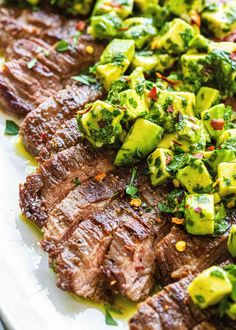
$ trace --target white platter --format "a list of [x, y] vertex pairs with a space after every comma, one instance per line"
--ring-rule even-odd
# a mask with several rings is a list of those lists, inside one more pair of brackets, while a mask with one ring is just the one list
[[63, 330], [67, 329], [74, 330], [101, 330], [114, 329], [123, 330], [128, 329], [127, 319], [131, 316], [133, 311], [129, 311], [123, 319], [117, 319], [117, 316], [113, 314], [114, 318], [118, 321], [118, 326], [106, 326], [103, 310], [95, 305], [89, 304], [81, 300], [77, 301], [70, 295], [57, 288], [55, 284], [55, 275], [48, 267], [47, 255], [38, 247], [37, 242], [40, 237], [37, 231], [19, 217], [20, 212], [18, 205], [18, 186], [20, 182], [24, 182], [26, 171], [30, 170], [29, 161], [20, 154], [16, 147], [16, 137], [11, 137], [4, 135], [5, 122], [8, 117], [0, 112], [0, 226], [0, 316], [6, 324], [7, 328], [17, 330]]

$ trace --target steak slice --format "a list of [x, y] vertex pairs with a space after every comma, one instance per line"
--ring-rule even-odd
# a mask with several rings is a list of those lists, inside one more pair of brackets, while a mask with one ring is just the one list
[[39, 166], [35, 173], [28, 176], [25, 183], [20, 185], [20, 205], [24, 216], [41, 228], [47, 219], [49, 211], [64, 198], [75, 186], [76, 180], [82, 182], [101, 173], [105, 173], [109, 171], [113, 168], [108, 155], [104, 156], [104, 154], [94, 150], [85, 142], [84, 143], [80, 143], [76, 146], [59, 153]]
[[74, 85], [60, 91], [53, 97], [47, 99], [34, 111], [29, 114], [22, 123], [20, 134], [25, 148], [34, 155], [38, 155], [41, 148], [49, 141], [60, 126], [67, 120], [73, 118], [77, 111], [83, 107], [86, 103], [94, 101], [97, 99], [102, 97], [102, 92], [97, 85], [87, 86], [83, 85], [81, 86]]
[[50, 256], [55, 255], [58, 251], [59, 245], [63, 243], [68, 237], [75, 226], [87, 215], [94, 211], [105, 208], [118, 194], [124, 194], [125, 187], [130, 177], [129, 171], [124, 171], [124, 174], [121, 171], [109, 172], [106, 177], [101, 181], [98, 181], [95, 177], [85, 182], [78, 186], [68, 194], [66, 198], [61, 201], [50, 213], [44, 229], [44, 239], [41, 244], [46, 251], [51, 253]]
[[[201, 237], [188, 234], [181, 229], [173, 226], [170, 232], [157, 246], [156, 257], [157, 265], [161, 280], [165, 283], [180, 279], [190, 274], [193, 274], [216, 263], [227, 256], [227, 248], [226, 244], [228, 236], [228, 233], [216, 237], [204, 236]], [[186, 241], [186, 250], [182, 252], [177, 251], [175, 244], [179, 241]]]
[[62, 85], [59, 78], [55, 75], [45, 66], [38, 61], [33, 68], [29, 69], [28, 66], [28, 61], [22, 59], [20, 60], [14, 60], [10, 62], [6, 62], [4, 65], [3, 70], [0, 74], [0, 87], [1, 91], [0, 98], [0, 103], [2, 110], [9, 111], [19, 116], [23, 116], [34, 109], [36, 107], [46, 98], [54, 94], [62, 88]]
[[105, 285], [105, 277], [102, 268], [103, 261], [112, 239], [112, 233], [118, 226], [120, 221], [122, 220], [123, 214], [120, 208], [118, 201], [115, 201], [106, 208], [106, 209], [95, 212], [91, 214], [76, 227], [70, 237], [65, 243], [64, 249], [54, 260], [54, 268], [57, 273], [57, 285], [64, 290], [72, 292], [80, 296], [96, 300], [107, 299], [104, 291]]
[[77, 123], [76, 118], [72, 118], [72, 119], [65, 121], [46, 144], [44, 147], [42, 147], [38, 157], [37, 158], [39, 162], [43, 162], [45, 160], [50, 158], [50, 157], [63, 150], [71, 147], [74, 146], [80, 142], [83, 138], [82, 134], [79, 132]]

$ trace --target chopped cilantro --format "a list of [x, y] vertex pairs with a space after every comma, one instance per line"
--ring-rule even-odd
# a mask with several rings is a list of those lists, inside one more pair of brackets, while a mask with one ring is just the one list
[[70, 46], [70, 45], [66, 40], [63, 40], [59, 41], [56, 45], [56, 50], [59, 52], [64, 52], [68, 50]]
[[19, 127], [14, 121], [10, 120], [6, 120], [5, 134], [7, 135], [11, 135], [12, 136], [17, 135], [19, 131]]
[[88, 86], [94, 83], [96, 83], [96, 79], [93, 77], [88, 75], [82, 74], [81, 74], [77, 76], [72, 76], [72, 79], [78, 82], [80, 82], [80, 83]]
[[133, 167], [132, 171], [130, 183], [127, 185], [125, 191], [127, 195], [133, 196], [138, 192], [138, 188], [135, 186], [134, 185], [134, 181], [137, 174], [137, 170], [134, 168]]
[[108, 307], [106, 305], [105, 307], [105, 321], [107, 325], [118, 326], [118, 324], [116, 320], [114, 320], [114, 319], [110, 313], [110, 311]]

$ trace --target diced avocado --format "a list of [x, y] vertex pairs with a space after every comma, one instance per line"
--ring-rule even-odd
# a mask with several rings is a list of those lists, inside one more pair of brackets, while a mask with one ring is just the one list
[[208, 30], [209, 31], [214, 34], [214, 36], [218, 38], [222, 38], [230, 34], [236, 27], [236, 4], [232, 2], [228, 4], [226, 3], [220, 3], [215, 6], [215, 10], [207, 10], [202, 13], [201, 18], [202, 16], [202, 21], [205, 26]]
[[201, 114], [204, 124], [208, 132], [213, 139], [215, 139], [219, 138], [223, 131], [226, 130], [231, 120], [232, 115], [232, 111], [230, 107], [225, 107], [225, 105], [224, 104], [220, 104], [213, 107], [208, 110], [203, 111]]
[[178, 97], [182, 98], [182, 105], [179, 110], [180, 111], [184, 114], [186, 115], [193, 116], [195, 115], [195, 107], [196, 99], [194, 93], [188, 92], [179, 92], [175, 91], [177, 92], [172, 92], [175, 93]]
[[147, 159], [148, 166], [150, 175], [151, 175], [151, 182], [153, 186], [154, 186], [165, 183], [166, 181], [170, 176], [169, 172], [166, 169], [167, 164], [169, 163], [173, 156], [173, 153], [168, 149], [157, 148]]
[[174, 151], [176, 150], [176, 147], [180, 152], [180, 150], [183, 152], [189, 152], [190, 150], [191, 144], [187, 141], [184, 140], [180, 141], [177, 133], [173, 133], [169, 134], [165, 134], [162, 139], [158, 145], [158, 148], [161, 148], [170, 149]]
[[205, 235], [214, 233], [214, 220], [215, 216], [214, 205], [214, 194], [193, 194], [186, 197], [185, 209], [186, 225], [186, 229], [188, 233], [195, 235]]
[[217, 143], [218, 141], [217, 145], [221, 145], [230, 139], [235, 138], [236, 138], [236, 129], [228, 129], [230, 130], [225, 130], [220, 136], [220, 138], [219, 136]]
[[114, 11], [123, 19], [127, 17], [132, 13], [133, 7], [133, 0], [113, 0], [109, 1], [105, 0], [98, 0], [95, 5], [93, 11], [92, 16], [101, 15]]
[[229, 54], [230, 54], [236, 50], [236, 46], [234, 42], [220, 41], [222, 42], [210, 42], [208, 47], [208, 51], [211, 52], [216, 50], [225, 51]]
[[134, 58], [131, 64], [134, 68], [138, 67], [142, 67], [144, 71], [150, 71], [154, 70], [162, 73], [166, 70], [172, 67], [175, 62], [175, 58], [171, 56], [168, 54], [155, 54], [154, 52], [150, 51], [143, 51], [141, 52], [136, 52], [134, 56]]
[[196, 34], [192, 40], [190, 41], [189, 46], [190, 48], [194, 48], [195, 49], [199, 52], [206, 52], [208, 51], [208, 47], [210, 42], [210, 40], [205, 37], [204, 36], [200, 34]]
[[223, 162], [218, 165], [218, 178], [220, 179], [219, 184], [219, 192], [222, 198], [223, 197], [232, 194], [236, 194], [236, 163], [229, 163]]
[[89, 29], [89, 33], [93, 35], [94, 38], [102, 39], [107, 38], [117, 37], [120, 33], [120, 29], [122, 28], [122, 21], [120, 17], [115, 13], [117, 12], [110, 12], [110, 13], [102, 15], [96, 16], [92, 16], [91, 19], [91, 24]]
[[214, 204], [217, 204], [221, 202], [221, 198], [218, 192], [216, 192], [213, 194], [214, 198]]
[[133, 58], [135, 49], [135, 45], [133, 40], [113, 39], [108, 45], [102, 53], [100, 61], [96, 67], [96, 76], [101, 79], [104, 86], [107, 90], [109, 90], [111, 83], [116, 79], [122, 76], [130, 64]]
[[230, 162], [236, 159], [235, 153], [233, 151], [224, 149], [219, 149], [213, 151], [208, 159], [209, 164], [210, 164], [214, 171], [217, 171], [218, 165], [223, 162]]
[[236, 257], [236, 225], [232, 225], [230, 231], [230, 232], [228, 240], [227, 245], [228, 250], [233, 257]]
[[125, 114], [124, 119], [127, 120], [132, 120], [138, 117], [142, 117], [146, 115], [148, 111], [147, 102], [146, 104], [145, 98], [139, 95], [138, 95], [136, 91], [131, 89], [129, 89], [124, 91], [119, 94], [120, 104], [121, 106], [125, 107]]
[[134, 0], [135, 5], [142, 11], [140, 12], [143, 12], [147, 10], [149, 6], [150, 7], [152, 5], [156, 6], [157, 4], [158, 6], [159, 0]]
[[127, 39], [131, 39], [135, 41], [135, 44], [138, 49], [140, 49], [146, 44], [157, 34], [157, 30], [156, 29], [153, 25], [151, 19], [142, 17], [133, 17], [125, 20], [123, 24], [123, 28], [124, 30], [123, 34], [123, 38]]
[[201, 130], [201, 121], [196, 118], [196, 117], [184, 115], [182, 117], [181, 115], [176, 125], [175, 126], [176, 130], [178, 133], [180, 139], [186, 140], [190, 142], [191, 143], [195, 143], [199, 141], [200, 140], [202, 131]]
[[231, 303], [230, 305], [229, 303], [228, 309], [227, 307], [226, 313], [230, 319], [231, 318], [232, 320], [236, 320], [236, 303]]
[[196, 193], [211, 192], [212, 188], [212, 179], [207, 169], [204, 164], [201, 160], [197, 159], [197, 160], [193, 162], [189, 165], [179, 170], [177, 174], [177, 178], [182, 185], [191, 193]]
[[223, 297], [231, 293], [232, 289], [232, 285], [230, 281], [227, 276], [227, 273], [220, 267], [216, 266], [212, 266], [201, 273], [192, 281], [188, 288], [188, 292], [191, 298], [196, 305], [203, 309], [216, 304], [220, 302]]
[[115, 160], [115, 165], [120, 166], [124, 166], [133, 164], [137, 162], [145, 157], [155, 149], [160, 141], [163, 133], [163, 128], [143, 118], [138, 118], [135, 122], [131, 128], [123, 144], [117, 154]]
[[201, 87], [197, 95], [196, 100], [196, 113], [200, 114], [204, 111], [209, 109], [216, 104], [219, 99], [219, 91], [215, 89], [208, 87]]
[[151, 45], [152, 49], [158, 49], [167, 51], [168, 53], [178, 55], [184, 53], [188, 48], [189, 43], [194, 35], [194, 30], [189, 24], [182, 20], [177, 18], [172, 21], [165, 24], [157, 37], [154, 38]]
[[190, 0], [192, 1], [186, 0], [166, 0], [165, 3], [169, 11], [173, 14], [177, 16], [180, 16], [186, 19], [186, 18], [190, 19], [190, 12], [195, 12], [199, 13], [202, 11], [204, 2], [203, 0]]
[[142, 94], [143, 94], [146, 81], [144, 76], [142, 67], [137, 67], [129, 76], [129, 84], [130, 88], [136, 90], [139, 95]]
[[122, 127], [120, 122], [124, 115], [124, 112], [120, 109], [108, 103], [102, 101], [96, 100], [92, 105], [88, 112], [77, 116], [77, 119], [80, 130], [94, 147], [102, 147], [103, 145], [107, 145], [114, 144], [118, 140], [120, 135], [122, 131]]

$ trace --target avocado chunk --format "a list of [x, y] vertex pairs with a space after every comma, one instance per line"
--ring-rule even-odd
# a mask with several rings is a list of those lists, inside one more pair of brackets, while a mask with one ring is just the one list
[[106, 102], [101, 101], [97, 100], [92, 105], [88, 105], [88, 112], [77, 116], [77, 120], [78, 124], [80, 130], [94, 147], [101, 147], [104, 145], [108, 145], [116, 143], [122, 131], [122, 127], [120, 122], [124, 115], [124, 112], [120, 109]]
[[144, 97], [138, 95], [136, 91], [131, 89], [129, 89], [124, 91], [119, 94], [120, 104], [122, 106], [125, 108], [125, 113], [124, 120], [132, 120], [137, 118], [138, 117], [143, 117], [148, 113], [148, 109], [147, 104]]
[[163, 133], [163, 128], [147, 120], [142, 118], [138, 118], [133, 125], [130, 130], [123, 144], [117, 154], [115, 160], [114, 164], [118, 166], [125, 166], [130, 165], [136, 163], [145, 157], [155, 149], [157, 145], [160, 141]]
[[219, 192], [222, 198], [223, 197], [232, 194], [236, 194], [236, 163], [229, 163], [223, 162], [218, 165], [219, 190]]
[[223, 131], [227, 129], [229, 124], [230, 124], [232, 115], [232, 109], [229, 107], [225, 107], [225, 105], [224, 104], [220, 104], [213, 107], [208, 110], [203, 111], [201, 114], [204, 124], [208, 132], [213, 139], [217, 140], [221, 135]]
[[177, 176], [178, 181], [191, 193], [196, 193], [211, 192], [212, 190], [212, 179], [206, 167], [202, 161], [198, 159], [196, 160], [195, 160], [189, 165], [178, 171]]
[[233, 151], [225, 149], [219, 149], [213, 151], [208, 159], [208, 162], [214, 171], [217, 171], [218, 167], [219, 164], [223, 162], [230, 162], [236, 159], [235, 153]]
[[91, 24], [89, 29], [89, 33], [95, 38], [101, 39], [108, 38], [112, 38], [117, 37], [120, 33], [121, 28], [123, 23], [121, 19], [116, 13], [117, 12], [110, 12], [110, 13], [102, 15], [96, 16], [92, 16], [91, 19]]
[[137, 67], [129, 76], [129, 80], [128, 78], [130, 88], [136, 90], [136, 92], [140, 95], [144, 94], [144, 88], [146, 83], [145, 78], [143, 73], [143, 69], [141, 67]]
[[229, 279], [226, 272], [220, 267], [216, 266], [212, 266], [201, 273], [192, 281], [188, 288], [188, 292], [191, 298], [196, 305], [203, 309], [216, 304], [220, 302], [225, 296], [231, 293], [232, 289], [232, 285]]
[[135, 45], [133, 40], [113, 39], [108, 45], [102, 53], [100, 61], [96, 67], [96, 75], [102, 82], [107, 91], [109, 90], [111, 83], [116, 79], [122, 76], [130, 64], [133, 58], [135, 49]]
[[158, 148], [170, 149], [174, 151], [177, 149], [178, 150], [185, 153], [190, 151], [191, 145], [188, 141], [184, 140], [181, 141], [177, 133], [172, 133], [168, 134], [169, 133], [165, 134], [159, 144], [158, 143]]
[[135, 5], [139, 8], [141, 12], [143, 12], [147, 10], [150, 6], [154, 5], [154, 6], [158, 5], [159, 1], [160, 0], [134, 0]]
[[201, 87], [197, 95], [196, 100], [196, 112], [197, 114], [201, 114], [204, 111], [209, 109], [215, 105], [218, 102], [219, 98], [219, 91], [216, 89], [215, 89], [208, 87]]
[[221, 145], [229, 140], [236, 139], [236, 129], [230, 129], [226, 130], [222, 133], [218, 139], [217, 144], [217, 145]]
[[95, 5], [92, 14], [92, 16], [101, 15], [114, 11], [118, 14], [117, 15], [123, 19], [127, 17], [132, 13], [133, 7], [133, 0], [114, 0], [110, 1], [104, 0], [98, 0]]
[[200, 34], [196, 34], [192, 40], [190, 41], [189, 46], [191, 48], [196, 50], [201, 53], [202, 52], [206, 52], [208, 51], [209, 43], [210, 45], [210, 40], [205, 37], [204, 36]]
[[181, 19], [177, 18], [172, 21], [165, 24], [161, 30], [158, 36], [153, 39], [151, 46], [152, 50], [156, 49], [163, 50], [171, 54], [178, 55], [183, 53], [187, 51], [189, 43], [192, 39], [194, 35], [194, 30], [191, 25], [190, 25]]
[[214, 233], [214, 220], [215, 216], [214, 203], [214, 194], [193, 194], [187, 196], [186, 201], [185, 207], [186, 227], [187, 232], [194, 235], [205, 235]]
[[202, 21], [205, 26], [215, 37], [219, 38], [223, 38], [231, 33], [236, 27], [236, 6], [235, 2], [233, 2], [227, 1], [230, 3], [219, 3], [215, 6], [215, 10], [207, 10], [202, 13]]
[[229, 317], [233, 320], [236, 320], [236, 303], [231, 303], [228, 307], [226, 311], [226, 313], [228, 316]]
[[176, 60], [176, 59], [168, 54], [159, 54], [155, 53], [152, 51], [143, 51], [139, 52], [136, 52], [134, 56], [133, 60], [131, 64], [134, 68], [138, 67], [142, 67], [144, 71], [152, 71], [154, 70], [159, 72], [164, 73], [164, 71], [171, 68], [174, 64]]
[[123, 34], [123, 38], [127, 39], [131, 39], [135, 41], [135, 46], [136, 44], [137, 49], [140, 49], [146, 44], [157, 34], [157, 30], [156, 29], [153, 25], [152, 23], [152, 19], [143, 17], [133, 17], [125, 20], [123, 24], [123, 28], [124, 30]]
[[232, 225], [230, 230], [229, 239], [228, 237], [227, 247], [230, 254], [235, 258], [236, 256], [236, 225]]
[[147, 159], [148, 166], [150, 175], [151, 175], [151, 182], [153, 186], [154, 186], [165, 183], [170, 176], [169, 172], [166, 169], [168, 163], [170, 162], [173, 157], [173, 153], [168, 149], [157, 148]]
[[202, 131], [201, 130], [201, 121], [197, 119], [198, 118], [192, 116], [182, 115], [183, 116], [179, 116], [179, 119], [175, 127], [180, 139], [186, 140], [190, 142], [191, 143], [195, 143], [199, 141], [200, 140]]
[[192, 1], [186, 0], [166, 0], [165, 3], [167, 7], [167, 8], [172, 14], [182, 17], [182, 18], [190, 20], [190, 12], [195, 12], [199, 13], [202, 11], [204, 2], [203, 0], [190, 0]]

